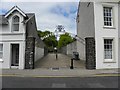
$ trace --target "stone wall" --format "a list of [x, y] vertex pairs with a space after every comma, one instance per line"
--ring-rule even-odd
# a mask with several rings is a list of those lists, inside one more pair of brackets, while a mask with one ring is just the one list
[[86, 47], [86, 69], [95, 69], [96, 68], [96, 64], [95, 51], [95, 39], [92, 37], [87, 37], [86, 39], [85, 37]]
[[27, 37], [26, 42], [25, 56], [25, 69], [34, 69], [34, 64], [35, 58], [34, 60], [35, 50], [35, 38], [33, 37]]

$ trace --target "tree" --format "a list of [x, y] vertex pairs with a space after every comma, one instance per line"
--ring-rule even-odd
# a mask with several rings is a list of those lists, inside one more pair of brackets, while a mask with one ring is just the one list
[[57, 45], [57, 41], [54, 35], [50, 36], [46, 38], [43, 40], [45, 44], [49, 47], [56, 47]]
[[[38, 31], [38, 34], [41, 39], [41, 37], [45, 37], [43, 40], [43, 41], [48, 48], [48, 51], [53, 51], [54, 47], [57, 47], [57, 43], [58, 43], [54, 34], [53, 36], [52, 33], [53, 32], [47, 31], [41, 32], [43, 31]], [[47, 37], [46, 38], [46, 36], [47, 36]]]
[[58, 43], [58, 47], [60, 48], [67, 45], [68, 44], [74, 41], [74, 39], [68, 34], [70, 33], [66, 33], [61, 35]]
[[53, 32], [47, 31], [43, 31], [43, 32], [39, 30], [38, 32], [38, 36], [41, 37], [43, 37], [51, 34]]

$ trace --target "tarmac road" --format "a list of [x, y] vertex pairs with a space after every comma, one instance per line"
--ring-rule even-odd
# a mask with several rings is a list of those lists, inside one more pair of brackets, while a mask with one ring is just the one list
[[39, 76], [39, 78], [35, 77], [37, 78], [33, 77], [18, 77], [4, 76], [4, 77], [0, 77], [1, 78], [2, 78], [2, 88], [118, 88], [118, 78], [117, 76], [111, 77], [107, 77], [109, 76], [105, 77], [44, 77], [40, 78]]

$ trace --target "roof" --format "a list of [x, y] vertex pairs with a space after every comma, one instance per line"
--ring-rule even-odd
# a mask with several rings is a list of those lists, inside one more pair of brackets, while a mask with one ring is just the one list
[[23, 18], [24, 16], [24, 21], [21, 23], [24, 23], [28, 22], [30, 18], [31, 18], [36, 14], [32, 13], [24, 13], [19, 7], [15, 6], [9, 10], [5, 15], [0, 15], [0, 24], [8, 25], [7, 24], [9, 23], [7, 18], [8, 18], [9, 15], [16, 10], [21, 14], [22, 14]]
[[27, 23], [30, 19], [31, 18], [36, 15], [33, 13], [26, 13], [26, 17], [24, 21], [21, 22], [23, 23]]
[[20, 14], [23, 15], [25, 17], [27, 16], [25, 14], [19, 7], [15, 6], [9, 10], [5, 15], [5, 17], [7, 17], [13, 12], [16, 10], [20, 12], [18, 13], [22, 13]]
[[3, 16], [5, 15], [0, 15], [0, 24], [8, 24], [8, 19]]
[[[0, 24], [6, 25], [9, 24], [8, 19], [4, 16], [6, 15], [0, 15]], [[36, 14], [32, 13], [26, 13], [26, 15], [25, 13], [26, 17], [24, 21], [21, 23], [26, 23], [28, 21], [30, 21], [28, 20]]]

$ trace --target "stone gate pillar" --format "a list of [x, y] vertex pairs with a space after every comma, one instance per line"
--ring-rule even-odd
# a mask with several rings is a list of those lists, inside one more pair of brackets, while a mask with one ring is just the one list
[[86, 47], [85, 45], [86, 53], [86, 69], [95, 69], [96, 68], [96, 64], [95, 51], [95, 41], [94, 37], [87, 37], [86, 39], [85, 37], [85, 41]]
[[26, 41], [26, 45], [25, 56], [25, 69], [34, 69], [34, 61], [35, 47], [35, 38], [33, 37], [27, 37]]

